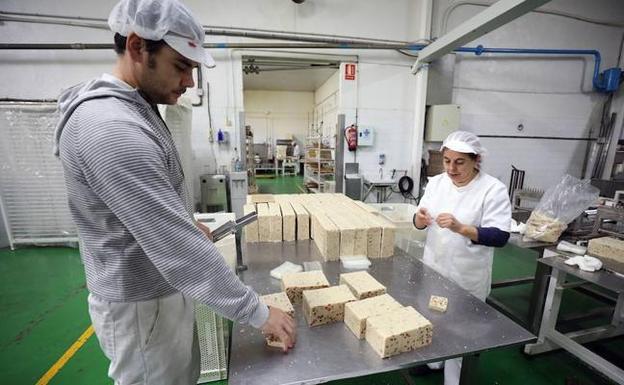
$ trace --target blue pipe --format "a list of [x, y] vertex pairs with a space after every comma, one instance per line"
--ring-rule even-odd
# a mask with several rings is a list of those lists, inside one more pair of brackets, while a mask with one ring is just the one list
[[[600, 90], [604, 88], [600, 82], [600, 72], [601, 56], [599, 51], [595, 50], [562, 49], [527, 49], [505, 48], [487, 48], [480, 45], [476, 47], [461, 47], [454, 50], [453, 52], [471, 52], [478, 56], [482, 55], [484, 53], [520, 54], [554, 55], [565, 55], [582, 56], [589, 55], [594, 56], [594, 70], [592, 84], [595, 89]], [[416, 45], [411, 45], [409, 49], [415, 51], [420, 51], [427, 46], [418, 44]]]
[[522, 54], [553, 55], [568, 55], [581, 56], [590, 55], [594, 56], [595, 63], [592, 83], [594, 88], [599, 89], [601, 88], [599, 82], [601, 56], [599, 51], [595, 50], [556, 49], [526, 49], [504, 48], [487, 48], [480, 45], [476, 47], [462, 47], [458, 48], [453, 52], [473, 52], [478, 56], [484, 53]]

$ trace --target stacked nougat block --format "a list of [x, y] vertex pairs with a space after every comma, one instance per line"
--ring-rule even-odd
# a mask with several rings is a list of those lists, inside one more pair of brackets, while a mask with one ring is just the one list
[[357, 272], [347, 273], [341, 274], [339, 284], [346, 284], [358, 300], [359, 300], [380, 295], [386, 293], [386, 288], [374, 278], [366, 271], [359, 271]]
[[429, 321], [412, 307], [408, 306], [393, 310], [387, 313], [368, 317], [366, 321], [366, 329], [365, 338], [372, 348], [383, 358], [412, 350], [431, 344], [433, 328], [431, 322]]
[[286, 274], [282, 277], [282, 289], [286, 294], [291, 302], [291, 303], [296, 304], [301, 303], [303, 296], [303, 291], [329, 287], [330, 285], [322, 271], [316, 270], [315, 271], [311, 271]]
[[366, 320], [371, 316], [373, 316], [387, 313], [393, 310], [402, 308], [403, 306], [387, 294], [381, 295], [353, 302], [347, 303], [345, 307], [344, 321], [346, 325], [354, 334], [357, 338], [362, 339], [364, 338], [366, 330]]
[[[277, 296], [263, 296], [263, 302], [281, 308], [288, 313], [292, 308], [292, 304], [302, 303], [302, 311], [309, 327], [342, 321], [359, 340], [365, 338], [372, 348], [383, 358], [412, 350], [430, 344], [432, 340], [433, 325], [412, 307], [404, 307], [385, 292], [386, 288], [366, 271], [340, 274], [340, 285], [331, 286], [322, 271], [316, 270], [305, 272], [287, 274], [282, 277], [282, 288], [284, 292]], [[269, 345], [283, 347], [278, 340], [266, 341]]]
[[419, 313], [411, 307], [404, 307], [389, 295], [385, 294], [386, 288], [369, 274], [365, 272], [341, 274], [340, 281], [348, 286], [354, 295], [361, 300], [346, 303], [344, 309], [344, 321], [346, 325], [358, 339], [365, 338], [374, 350], [383, 358], [411, 350], [431, 343], [432, 331], [432, 324]]
[[282, 195], [249, 195], [245, 212], [250, 212], [254, 209], [258, 212], [257, 237], [255, 227], [245, 231], [245, 242], [274, 242], [312, 239], [326, 261], [338, 260], [340, 256], [365, 255], [371, 258], [385, 258], [393, 255], [394, 249], [396, 227], [370, 206], [358, 201], [354, 201], [342, 194], [284, 194]]
[[303, 291], [303, 312], [309, 326], [315, 326], [333, 322], [343, 321], [344, 317], [344, 312], [345, 304], [357, 300], [346, 285], [339, 285], [320, 289]]

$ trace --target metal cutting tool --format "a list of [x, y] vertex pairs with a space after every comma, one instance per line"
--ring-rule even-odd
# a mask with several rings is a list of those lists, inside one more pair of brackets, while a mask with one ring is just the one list
[[233, 221], [232, 220], [228, 221], [214, 230], [212, 231], [213, 241], [214, 243], [222, 239], [231, 234], [234, 234], [240, 229], [246, 225], [253, 222], [257, 220], [257, 212], [252, 212], [245, 215]]

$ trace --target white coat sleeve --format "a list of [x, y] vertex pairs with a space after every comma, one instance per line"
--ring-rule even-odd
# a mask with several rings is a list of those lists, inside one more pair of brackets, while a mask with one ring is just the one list
[[432, 203], [432, 196], [433, 192], [431, 191], [435, 189], [436, 182], [430, 181], [425, 189], [425, 191], [419, 202], [418, 207], [419, 208], [425, 208], [429, 210], [430, 212], [430, 207]]
[[511, 222], [511, 204], [505, 186], [501, 183], [496, 183], [487, 193], [484, 200], [482, 218], [480, 226], [484, 228], [494, 227], [506, 232], [510, 232]]

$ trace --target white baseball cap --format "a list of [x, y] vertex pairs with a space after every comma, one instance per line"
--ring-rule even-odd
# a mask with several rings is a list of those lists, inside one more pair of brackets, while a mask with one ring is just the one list
[[186, 58], [210, 68], [215, 67], [215, 62], [211, 55], [203, 47], [205, 33], [201, 24], [194, 18], [189, 9], [177, 0], [121, 0], [112, 10], [108, 19], [109, 26], [112, 31], [126, 37], [132, 32], [144, 39], [157, 41], [163, 40], [173, 49]]
[[448, 135], [448, 137], [444, 141], [439, 151], [443, 151], [444, 148], [463, 153], [471, 153], [479, 155], [483, 155], [486, 153], [486, 149], [481, 145], [479, 138], [475, 134], [465, 131], [455, 131]]

